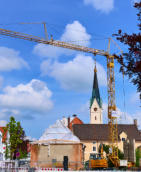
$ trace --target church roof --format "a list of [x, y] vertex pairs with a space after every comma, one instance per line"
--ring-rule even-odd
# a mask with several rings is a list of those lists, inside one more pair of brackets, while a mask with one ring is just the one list
[[100, 96], [99, 88], [98, 84], [97, 73], [96, 67], [95, 65], [94, 74], [93, 87], [92, 92], [92, 96], [90, 102], [90, 107], [91, 107], [94, 101], [94, 99], [96, 99], [99, 106], [100, 107], [102, 107], [102, 104]]
[[[73, 127], [73, 131], [74, 135], [75, 135], [81, 140], [93, 140], [108, 141], [109, 139], [109, 128], [108, 124], [77, 124], [75, 125], [74, 123]], [[135, 139], [137, 141], [141, 141], [141, 135], [136, 125], [132, 124], [118, 124], [118, 135], [119, 137], [120, 133], [124, 132], [126, 133], [128, 138], [131, 139]]]

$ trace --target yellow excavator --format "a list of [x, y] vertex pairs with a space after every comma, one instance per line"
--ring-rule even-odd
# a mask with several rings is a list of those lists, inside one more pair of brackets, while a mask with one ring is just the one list
[[108, 163], [106, 158], [104, 158], [103, 153], [103, 145], [101, 144], [99, 149], [99, 153], [96, 153], [90, 154], [89, 160], [87, 161], [85, 165], [87, 166], [85, 166], [87, 170], [94, 169], [103, 169], [108, 168]]

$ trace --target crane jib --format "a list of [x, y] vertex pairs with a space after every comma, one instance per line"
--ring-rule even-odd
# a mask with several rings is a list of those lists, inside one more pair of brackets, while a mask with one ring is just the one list
[[109, 54], [110, 46], [110, 38], [109, 41], [108, 51], [101, 50], [73, 44], [66, 42], [55, 40], [52, 38], [49, 40], [35, 36], [23, 33], [13, 31], [0, 28], [0, 35], [3, 35], [21, 39], [35, 42], [44, 44], [51, 45], [56, 47], [60, 47], [74, 50], [79, 51], [90, 53], [94, 55], [101, 55], [106, 57], [107, 59], [107, 78], [108, 96], [108, 115], [109, 133], [109, 140], [111, 145], [112, 153], [109, 157], [115, 166], [117, 166], [119, 165], [118, 152], [118, 138], [117, 121], [116, 117], [114, 117], [112, 112], [116, 110], [115, 99], [115, 88], [114, 69], [114, 58], [115, 56]]

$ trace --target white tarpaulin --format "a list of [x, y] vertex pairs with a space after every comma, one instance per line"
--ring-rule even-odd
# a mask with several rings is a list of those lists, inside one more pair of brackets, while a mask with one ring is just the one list
[[64, 141], [63, 140], [75, 142], [80, 142], [79, 138], [75, 136], [74, 136], [70, 129], [69, 129], [63, 125], [63, 123], [59, 120], [57, 120], [55, 124], [51, 126], [47, 129], [45, 131], [41, 137], [40, 137], [39, 141], [48, 140], [60, 140]]

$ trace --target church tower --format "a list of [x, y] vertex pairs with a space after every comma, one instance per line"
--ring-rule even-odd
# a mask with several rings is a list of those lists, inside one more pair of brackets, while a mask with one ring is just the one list
[[90, 102], [90, 124], [101, 124], [103, 123], [102, 116], [102, 102], [100, 96], [98, 84], [97, 73], [96, 65], [95, 63], [94, 74], [93, 87], [92, 92], [92, 96]]

